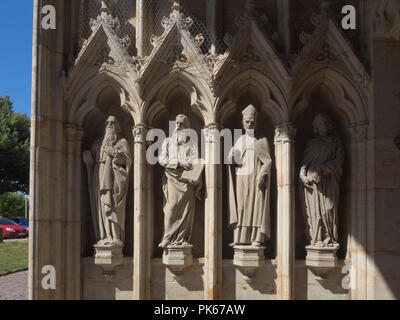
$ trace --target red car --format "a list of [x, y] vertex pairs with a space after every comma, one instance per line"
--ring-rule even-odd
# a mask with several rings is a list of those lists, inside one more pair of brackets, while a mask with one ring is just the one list
[[28, 230], [24, 227], [21, 226], [17, 224], [11, 220], [6, 218], [0, 218], [0, 226], [1, 226], [4, 237], [4, 239], [11, 239], [27, 237], [28, 235]]

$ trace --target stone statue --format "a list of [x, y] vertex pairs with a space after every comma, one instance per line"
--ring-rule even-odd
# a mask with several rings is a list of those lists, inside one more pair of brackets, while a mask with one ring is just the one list
[[300, 172], [301, 190], [301, 197], [306, 215], [310, 245], [313, 247], [338, 247], [338, 207], [340, 191], [340, 182], [342, 174], [342, 167], [344, 160], [344, 152], [342, 143], [339, 138], [332, 134], [333, 126], [331, 119], [326, 114], [318, 114], [313, 121], [313, 129], [316, 136], [307, 143]]
[[[270, 236], [269, 190], [271, 167], [272, 162], [267, 138], [258, 135], [255, 131], [257, 127], [257, 111], [254, 106], [250, 105], [242, 112], [243, 120], [243, 127], [247, 132], [239, 138], [231, 150], [229, 156], [233, 164], [229, 169], [228, 179], [229, 187], [229, 199], [230, 227], [234, 229], [234, 238], [233, 245], [250, 245], [260, 247]], [[236, 166], [236, 173], [234, 170]]]
[[126, 197], [129, 184], [129, 177], [132, 161], [129, 144], [126, 140], [120, 138], [121, 130], [117, 119], [113, 116], [109, 116], [106, 122], [105, 134], [102, 141], [97, 141], [93, 146], [90, 151], [84, 151], [83, 158], [87, 167], [92, 217], [94, 223], [97, 240], [99, 246], [123, 246], [125, 235], [124, 231], [125, 227]]
[[188, 118], [184, 115], [178, 115], [176, 118], [176, 127], [172, 137], [168, 137], [163, 143], [162, 150], [159, 160], [160, 165], [165, 168], [165, 174], [163, 178], [164, 207], [164, 235], [162, 241], [158, 246], [164, 249], [171, 246], [190, 246], [189, 242], [192, 234], [192, 227], [195, 210], [196, 197], [200, 200], [200, 191], [202, 187], [201, 173], [204, 165], [199, 168], [195, 163], [198, 158], [198, 153], [197, 146], [188, 144], [188, 137], [183, 130], [190, 128], [190, 123]]

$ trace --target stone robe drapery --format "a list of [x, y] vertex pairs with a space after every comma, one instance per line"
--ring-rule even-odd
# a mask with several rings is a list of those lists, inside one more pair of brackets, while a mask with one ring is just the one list
[[178, 162], [192, 163], [198, 156], [197, 147], [186, 145], [178, 142], [175, 135], [166, 139], [163, 144], [159, 162], [165, 169], [162, 185], [164, 197], [164, 234], [163, 239], [159, 246], [164, 248], [170, 245], [177, 245], [188, 244], [191, 238], [193, 221], [195, 210], [196, 197], [202, 187], [202, 182], [201, 178], [194, 184], [189, 183], [186, 179], [182, 178], [184, 170], [181, 166], [178, 166]]
[[[235, 144], [230, 153], [230, 158], [236, 153], [242, 156], [242, 166], [234, 170], [234, 166], [228, 166], [229, 202], [229, 226], [234, 229], [234, 244], [251, 244], [255, 241], [262, 243], [270, 237], [270, 215], [269, 202], [270, 194], [269, 190], [271, 166], [272, 162], [267, 138], [263, 137], [259, 138], [247, 137], [248, 141], [254, 138], [254, 153], [252, 150], [251, 143], [246, 143], [246, 135], [243, 135]], [[257, 177], [266, 175], [265, 184], [265, 188], [258, 187]], [[251, 168], [250, 160], [254, 166], [254, 170], [248, 170], [251, 172], [246, 172], [246, 168]]]
[[318, 182], [313, 181], [310, 188], [301, 181], [301, 197], [304, 201], [303, 204], [309, 230], [308, 235], [312, 245], [327, 239], [329, 243], [338, 243], [338, 206], [340, 194], [340, 181], [342, 174], [342, 167], [344, 160], [344, 154], [342, 142], [337, 137], [333, 136], [321, 137], [323, 136], [316, 136], [306, 146], [304, 158], [302, 164], [302, 169], [306, 177], [313, 179], [317, 176], [317, 171], [321, 172]]
[[129, 175], [132, 161], [129, 144], [125, 139], [121, 139], [112, 147], [115, 153], [113, 158], [107, 154], [103, 148], [101, 148], [98, 157], [97, 165], [94, 171], [99, 173], [94, 175], [99, 179], [95, 182], [96, 188], [93, 190], [98, 190], [97, 205], [99, 216], [99, 227], [101, 240], [106, 238], [106, 228], [105, 224], [109, 223], [109, 227], [120, 234], [113, 234], [113, 240], [117, 239], [123, 241], [125, 237], [124, 233], [125, 225], [126, 198], [128, 189], [129, 179]]

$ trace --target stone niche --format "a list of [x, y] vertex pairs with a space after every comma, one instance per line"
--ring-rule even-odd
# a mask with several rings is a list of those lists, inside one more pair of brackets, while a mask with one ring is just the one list
[[[151, 127], [163, 130], [168, 137], [169, 135], [169, 121], [174, 122], [177, 114], [184, 114], [189, 117], [191, 128], [197, 132], [199, 139], [198, 143], [199, 149], [199, 157], [201, 153], [201, 130], [204, 125], [200, 117], [191, 110], [190, 105], [190, 98], [186, 91], [181, 87], [177, 86], [169, 94], [166, 100], [166, 104], [160, 111], [154, 119]], [[158, 259], [162, 257], [163, 253], [163, 249], [158, 246], [162, 239], [164, 229], [164, 222], [163, 201], [164, 197], [162, 189], [162, 179], [164, 174], [164, 170], [158, 163], [152, 167], [153, 169], [153, 187], [152, 185], [154, 203], [153, 212], [153, 248], [152, 257]], [[193, 245], [192, 254], [194, 258], [200, 258], [204, 257], [204, 221], [205, 177], [203, 172], [203, 181], [202, 200], [196, 200], [196, 206], [193, 225], [191, 244]]]
[[[258, 262], [259, 266], [251, 270], [251, 268], [243, 268], [234, 265], [234, 249], [228, 245], [232, 243], [234, 237], [233, 232], [229, 227], [228, 196], [228, 173], [226, 164], [222, 168], [222, 257], [223, 261], [222, 274], [222, 299], [248, 299], [251, 297], [255, 299], [276, 299], [276, 265], [275, 261], [277, 253], [277, 185], [275, 155], [274, 140], [275, 126], [271, 118], [265, 111], [260, 108], [262, 104], [260, 97], [261, 95], [257, 88], [249, 86], [238, 95], [234, 102], [235, 106], [221, 121], [223, 128], [233, 130], [242, 128], [242, 111], [250, 104], [254, 105], [258, 110], [258, 130], [260, 134], [267, 137], [272, 161], [270, 187], [270, 211], [271, 237], [264, 244], [265, 248], [264, 253], [265, 259]], [[222, 143], [221, 147], [222, 151], [224, 147]]]
[[[133, 122], [132, 117], [120, 107], [121, 103], [117, 92], [113, 87], [108, 87], [101, 92], [97, 98], [95, 107], [87, 116], [84, 121], [84, 133], [82, 151], [90, 149], [95, 141], [102, 138], [104, 134], [105, 121], [109, 115], [113, 115], [118, 119], [122, 132], [121, 137], [128, 141], [133, 156], [134, 147], [132, 134]], [[93, 246], [96, 242], [94, 233], [94, 229], [91, 216], [90, 200], [89, 196], [87, 170], [82, 162], [82, 173], [83, 199], [82, 204], [83, 208], [82, 225], [82, 257], [94, 257], [94, 250]], [[133, 257], [133, 214], [134, 210], [133, 183], [133, 170], [131, 170], [129, 180], [128, 194], [126, 202], [125, 229], [125, 237], [123, 253], [124, 257]]]
[[[205, 175], [203, 172], [203, 188], [201, 192], [201, 200], [196, 199], [195, 210], [193, 221], [192, 236], [189, 242], [193, 247], [191, 251], [192, 259], [190, 266], [181, 269], [176, 266], [165, 266], [163, 259], [163, 249], [159, 247], [164, 231], [164, 221], [162, 179], [164, 174], [164, 170], [159, 163], [151, 167], [152, 175], [152, 186], [150, 187], [152, 200], [152, 234], [148, 239], [152, 242], [151, 265], [151, 279], [150, 299], [203, 299], [204, 282], [203, 284], [204, 264], [205, 205]], [[204, 126], [201, 116], [194, 113], [190, 106], [190, 96], [184, 88], [178, 85], [169, 92], [163, 105], [149, 124], [153, 128], [162, 129], [169, 137], [169, 121], [175, 122], [177, 114], [185, 114], [189, 119], [191, 128], [197, 132], [199, 139], [198, 143], [199, 147], [199, 156], [201, 153], [201, 130]]]
[[[322, 287], [327, 288], [330, 292], [346, 296], [348, 292], [340, 286], [342, 277], [341, 270], [345, 263], [345, 259], [350, 259], [348, 247], [348, 240], [350, 229], [351, 214], [350, 205], [350, 155], [350, 138], [347, 129], [349, 125], [346, 121], [345, 116], [334, 111], [333, 100], [327, 87], [321, 85], [315, 89], [310, 97], [308, 106], [295, 120], [297, 131], [295, 139], [295, 186], [296, 190], [295, 194], [296, 198], [295, 215], [295, 247], [296, 269], [296, 297], [300, 299], [308, 299], [305, 281], [309, 283], [314, 281], [322, 285]], [[343, 173], [341, 180], [338, 219], [338, 228], [340, 248], [337, 252], [337, 258], [336, 267], [331, 268], [313, 267], [306, 267], [305, 262], [307, 253], [305, 247], [309, 245], [309, 241], [307, 237], [307, 231], [305, 214], [300, 201], [300, 180], [299, 175], [301, 163], [307, 142], [314, 136], [313, 132], [312, 123], [315, 116], [320, 113], [326, 113], [332, 120], [335, 134], [340, 138], [343, 144], [345, 156], [344, 163], [342, 167]]]
[[350, 143], [347, 131], [348, 124], [346, 122], [344, 116], [335, 112], [330, 97], [330, 92], [323, 86], [319, 86], [313, 93], [310, 99], [308, 108], [297, 117], [296, 122], [297, 132], [295, 140], [296, 151], [295, 155], [296, 163], [295, 177], [296, 195], [296, 209], [296, 259], [300, 260], [304, 260], [306, 256], [305, 246], [308, 244], [306, 233], [306, 224], [299, 196], [299, 180], [300, 164], [304, 155], [304, 150], [307, 143], [313, 136], [312, 122], [315, 116], [320, 113], [324, 113], [330, 116], [333, 122], [334, 127], [334, 131], [343, 143], [345, 152], [345, 161], [343, 167], [343, 174], [341, 179], [338, 222], [340, 248], [338, 252], [338, 259], [346, 259], [349, 225], [351, 217], [350, 204], [350, 149], [349, 151]]
[[[276, 255], [276, 208], [277, 200], [275, 155], [274, 146], [274, 137], [275, 127], [269, 116], [258, 107], [263, 103], [258, 98], [259, 94], [256, 88], [248, 87], [236, 101], [236, 107], [230, 115], [228, 115], [223, 123], [223, 127], [230, 130], [233, 135], [233, 130], [242, 128], [242, 112], [250, 103], [257, 107], [259, 112], [258, 127], [259, 132], [268, 138], [271, 156], [272, 160], [270, 190], [271, 193], [270, 198], [271, 232], [271, 238], [265, 242], [265, 259], [275, 259]], [[233, 231], [228, 228], [229, 221], [228, 204], [228, 190], [227, 167], [224, 165], [223, 172], [223, 211], [223, 217], [222, 234], [223, 238], [222, 245], [222, 253], [223, 259], [233, 259], [233, 249], [229, 245], [233, 240]]]

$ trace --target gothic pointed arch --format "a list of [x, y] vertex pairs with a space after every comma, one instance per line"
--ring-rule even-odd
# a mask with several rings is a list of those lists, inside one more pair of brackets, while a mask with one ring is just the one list
[[325, 92], [329, 94], [332, 102], [337, 111], [345, 116], [348, 124], [353, 124], [368, 123], [368, 101], [365, 100], [358, 87], [350, 78], [339, 71], [329, 67], [316, 70], [314, 74], [309, 74], [308, 77], [298, 84], [294, 89], [291, 101], [290, 120], [295, 121], [299, 114], [303, 112], [308, 107], [311, 96], [315, 89], [322, 86], [326, 88]]
[[138, 115], [139, 113], [138, 108], [140, 104], [140, 99], [134, 95], [135, 91], [128, 82], [112, 73], [103, 72], [86, 81], [84, 86], [77, 88], [75, 93], [67, 102], [67, 115], [68, 123], [72, 123], [76, 125], [81, 126], [87, 114], [95, 108], [99, 95], [106, 89], [112, 89], [119, 97], [119, 107], [132, 117], [136, 124], [138, 120]]
[[191, 110], [198, 116], [200, 117], [205, 125], [213, 122], [213, 116], [211, 108], [212, 103], [210, 97], [210, 91], [200, 80], [193, 77], [188, 73], [180, 71], [175, 71], [153, 85], [147, 93], [143, 101], [145, 101], [142, 106], [140, 114], [140, 122], [147, 123], [153, 122], [155, 116], [158, 111], [166, 106], [167, 99], [171, 91], [178, 87], [189, 97], [190, 105]]
[[229, 85], [226, 86], [221, 94], [214, 111], [217, 123], [222, 123], [230, 115], [235, 112], [236, 105], [239, 98], [249, 87], [254, 88], [260, 102], [261, 110], [271, 118], [275, 124], [281, 123], [288, 120], [288, 108], [287, 93], [269, 76], [259, 71], [253, 69], [249, 69], [232, 79]]
[[371, 90], [371, 78], [363, 63], [360, 60], [349, 41], [343, 36], [341, 32], [333, 21], [329, 19], [321, 31], [313, 35], [308, 41], [302, 50], [296, 62], [293, 66], [291, 72], [295, 88], [312, 78], [317, 73], [326, 71], [327, 74], [334, 74], [330, 71], [334, 70], [337, 75], [346, 79], [345, 82], [351, 84], [359, 93], [363, 100], [368, 101]]

